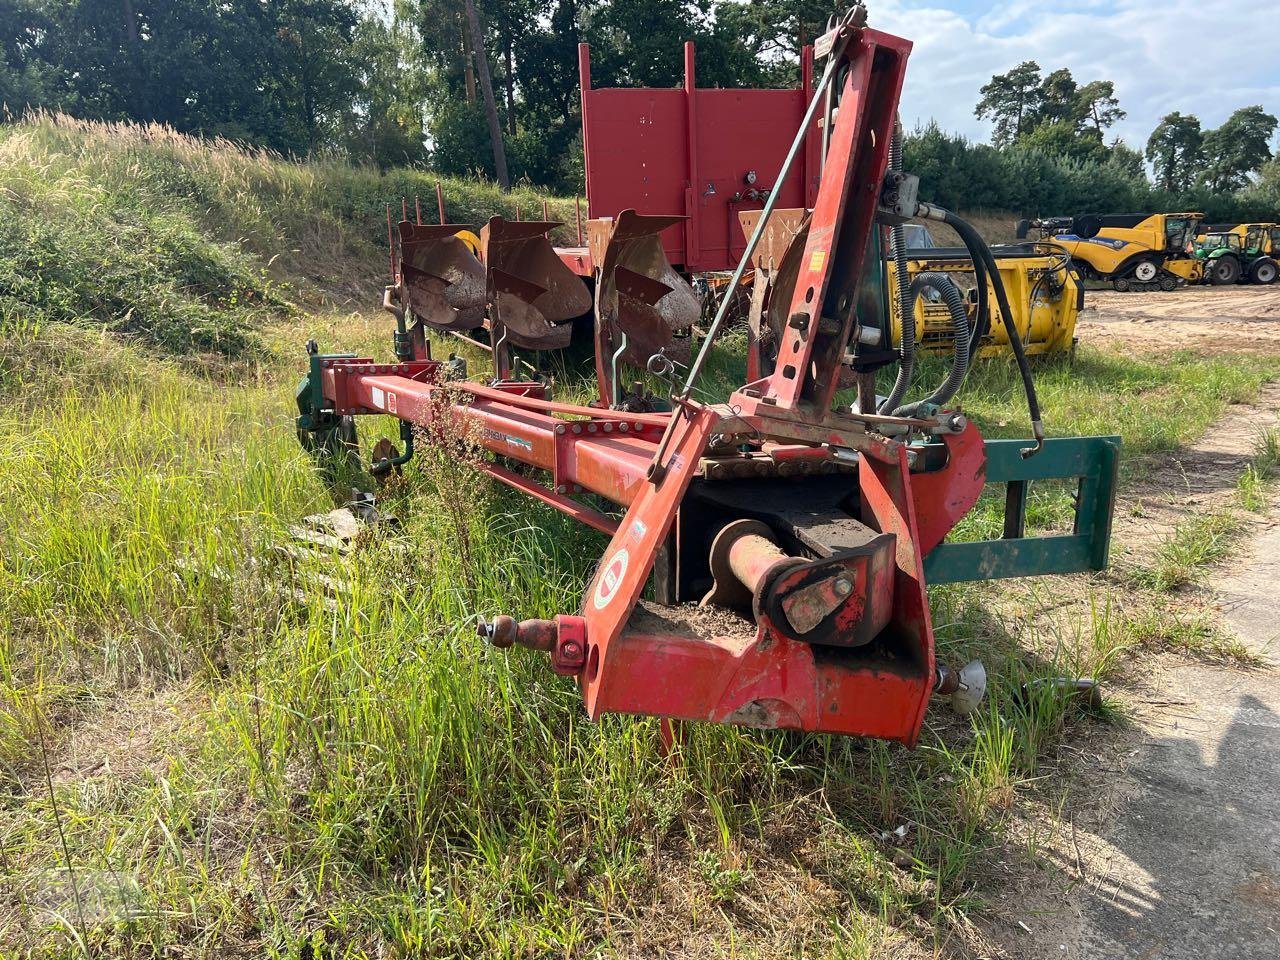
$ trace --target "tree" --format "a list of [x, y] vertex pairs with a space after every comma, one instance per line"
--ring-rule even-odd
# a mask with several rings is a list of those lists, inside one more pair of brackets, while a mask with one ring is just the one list
[[1192, 115], [1184, 115], [1176, 111], [1163, 117], [1148, 139], [1145, 158], [1152, 164], [1158, 186], [1172, 193], [1192, 183], [1203, 165], [1203, 138], [1199, 119]]
[[1114, 139], [1108, 148], [1107, 163], [1134, 178], [1141, 178], [1145, 180], [1144, 158], [1142, 152], [1131, 147], [1121, 139]]
[[492, 86], [491, 74], [485, 49], [485, 38], [480, 23], [474, 0], [465, 0], [465, 8], [477, 71], [479, 75], [496, 176], [503, 191], [511, 187], [507, 168], [502, 128], [499, 122]]
[[1078, 110], [1084, 124], [1091, 127], [1099, 143], [1103, 141], [1103, 131], [1128, 115], [1120, 106], [1114, 92], [1114, 84], [1110, 81], [1100, 80], [1090, 82], [1079, 88], [1076, 94]]
[[357, 28], [352, 58], [357, 66], [359, 89], [354, 109], [345, 116], [340, 141], [354, 160], [374, 162], [383, 169], [393, 165], [418, 165], [426, 162], [424, 119], [422, 106], [428, 95], [427, 75], [418, 51], [418, 39], [405, 19], [394, 13], [388, 22], [374, 16], [363, 19]]
[[1049, 73], [1040, 84], [1040, 103], [1033, 119], [1036, 127], [1048, 123], [1064, 125], [1074, 133], [1079, 124], [1078, 88], [1070, 70], [1065, 67]]
[[1249, 182], [1250, 175], [1259, 170], [1272, 157], [1269, 142], [1277, 126], [1277, 117], [1265, 112], [1261, 106], [1255, 105], [1236, 110], [1219, 128], [1210, 131], [1203, 137], [1203, 150], [1205, 158], [1204, 181], [1214, 192], [1231, 192], [1239, 189]]
[[994, 124], [992, 142], [997, 146], [1006, 146], [1014, 142], [1032, 127], [1042, 108], [1044, 96], [1039, 64], [1034, 61], [1025, 61], [1006, 74], [994, 75], [989, 83], [980, 88], [981, 97], [973, 113], [980, 119], [991, 119]]
[[40, 41], [48, 35], [49, 19], [29, 0], [0, 0], [0, 119], [5, 111], [18, 115], [27, 109], [43, 105], [47, 96], [46, 79], [47, 69], [41, 61]]
[[1104, 162], [1107, 157], [1107, 151], [1101, 141], [1095, 140], [1091, 134], [1082, 136], [1075, 122], [1070, 120], [1060, 120], [1040, 124], [1017, 141], [1016, 146], [1039, 151], [1046, 155], [1079, 161]]
[[359, 88], [352, 52], [358, 18], [345, 0], [278, 0], [272, 5], [277, 17], [271, 51], [274, 70], [264, 69], [263, 75], [276, 75], [283, 103], [288, 105], [288, 112], [300, 126], [299, 138], [307, 150], [312, 150], [331, 139], [343, 113], [349, 108]]

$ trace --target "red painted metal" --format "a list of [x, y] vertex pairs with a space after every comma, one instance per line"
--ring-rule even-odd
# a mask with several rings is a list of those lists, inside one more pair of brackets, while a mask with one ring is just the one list
[[986, 456], [982, 438], [975, 426], [970, 422], [961, 434], [944, 436], [944, 441], [947, 447], [948, 467], [946, 471], [919, 473], [911, 476], [917, 516], [916, 547], [922, 555], [927, 555], [974, 506], [986, 482]]
[[[582, 491], [596, 493], [618, 504], [629, 504], [643, 485], [666, 420], [663, 415], [631, 414], [563, 404], [471, 383], [435, 383], [441, 364], [431, 361], [381, 365], [363, 359], [326, 361], [323, 370], [324, 391], [338, 414], [387, 413], [424, 427], [446, 426], [461, 438], [495, 454], [550, 472], [552, 493], [539, 498], [586, 521], [585, 509], [564, 499], [566, 495]], [[556, 413], [583, 418], [572, 421], [561, 419]], [[604, 530], [604, 517], [590, 524]], [[498, 476], [509, 484], [511, 477]]]
[[569, 498], [554, 492], [533, 480], [495, 463], [482, 463], [481, 468], [488, 474], [508, 486], [535, 498], [561, 511], [571, 518], [608, 536], [612, 536], [618, 528], [618, 522], [597, 511], [576, 502]]
[[[881, 186], [883, 182], [910, 42], [866, 29], [850, 42], [850, 68], [844, 84], [826, 158], [827, 167], [849, 175], [824, 177], [811, 218], [799, 276], [788, 313], [787, 331], [779, 347], [775, 369], [762, 391], [774, 410], [806, 411], [825, 416], [838, 389], [840, 360], [855, 320], [853, 293], [861, 276]], [[825, 322], [833, 318], [838, 326], [827, 332]], [[757, 397], [744, 398], [754, 410]], [[825, 376], [812, 375], [820, 369]]]
[[[589, 47], [578, 45], [584, 156], [589, 218], [615, 217], [625, 208], [644, 215], [688, 217], [663, 231], [662, 242], [669, 262], [691, 273], [732, 269], [745, 246], [738, 222], [739, 211], [761, 207], [777, 175], [812, 93], [812, 53], [806, 46], [802, 61], [802, 87], [790, 89], [697, 89], [694, 46], [690, 41], [684, 48], [685, 77], [681, 88], [592, 88]], [[821, 134], [816, 126], [808, 134], [804, 158], [784, 184], [780, 206], [808, 206], [817, 188]]]

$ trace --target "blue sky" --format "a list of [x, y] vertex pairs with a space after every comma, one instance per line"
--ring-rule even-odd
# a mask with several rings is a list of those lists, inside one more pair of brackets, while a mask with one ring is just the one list
[[914, 41], [901, 113], [908, 128], [933, 117], [944, 127], [981, 139], [989, 137], [990, 125], [973, 117], [979, 87], [995, 73], [1003, 72], [1024, 60], [1036, 60], [1046, 73], [1062, 66], [1070, 68], [1079, 83], [1107, 78], [1114, 81], [1121, 106], [1129, 115], [1111, 131], [1140, 149], [1161, 116], [1175, 110], [1196, 114], [1207, 129], [1217, 125], [1237, 107], [1260, 103], [1273, 115], [1280, 115], [1280, 0], [1224, 7], [1204, 0], [1075, 0], [1014, 0], [992, 4], [969, 0], [869, 0], [869, 25]]

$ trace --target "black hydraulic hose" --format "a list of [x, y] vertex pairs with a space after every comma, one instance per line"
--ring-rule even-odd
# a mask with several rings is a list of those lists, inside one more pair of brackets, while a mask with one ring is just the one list
[[[895, 277], [901, 329], [898, 374], [888, 396], [877, 408], [878, 414], [894, 410], [902, 401], [910, 384], [914, 367], [915, 342], [914, 297], [911, 293], [907, 268], [905, 227], [899, 222], [893, 226], [891, 232], [891, 244], [895, 267]], [[900, 122], [896, 122], [890, 145], [889, 156], [889, 168], [896, 171], [902, 169], [902, 136]]]
[[975, 289], [977, 296], [975, 321], [970, 340], [969, 353], [971, 359], [976, 356], [982, 340], [990, 330], [990, 308], [987, 292], [987, 271], [984, 263], [980, 257], [975, 257], [970, 249], [970, 256], [974, 269]]
[[[1019, 370], [1026, 397], [1035, 445], [1020, 451], [1024, 459], [1034, 455], [1043, 449], [1045, 434], [1031, 369], [1018, 331], [1015, 324], [1008, 297], [990, 249], [973, 226], [952, 212], [922, 203], [916, 215], [944, 221], [958, 233], [976, 264], [980, 260], [986, 268]], [[979, 298], [985, 297], [984, 289]]]
[[940, 294], [950, 313], [953, 323], [954, 346], [951, 367], [943, 383], [923, 400], [897, 408], [893, 412], [894, 416], [915, 416], [921, 406], [927, 404], [938, 406], [950, 399], [957, 393], [967, 376], [970, 364], [971, 332], [963, 295], [949, 276], [940, 272], [926, 272], [916, 276], [910, 286], [912, 309], [914, 315], [914, 304], [926, 289], [934, 289]]

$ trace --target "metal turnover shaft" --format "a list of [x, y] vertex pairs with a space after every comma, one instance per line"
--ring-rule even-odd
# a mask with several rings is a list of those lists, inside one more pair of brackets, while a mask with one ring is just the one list
[[736, 537], [728, 549], [729, 566], [738, 579], [754, 594], [770, 574], [797, 561], [787, 556], [768, 536], [758, 533], [746, 533]]
[[789, 556], [777, 545], [768, 526], [756, 520], [742, 519], [726, 525], [716, 536], [711, 546], [709, 565], [714, 585], [703, 599], [703, 603], [742, 608], [750, 608], [763, 597], [770, 583], [783, 571], [804, 563], [801, 559]]

